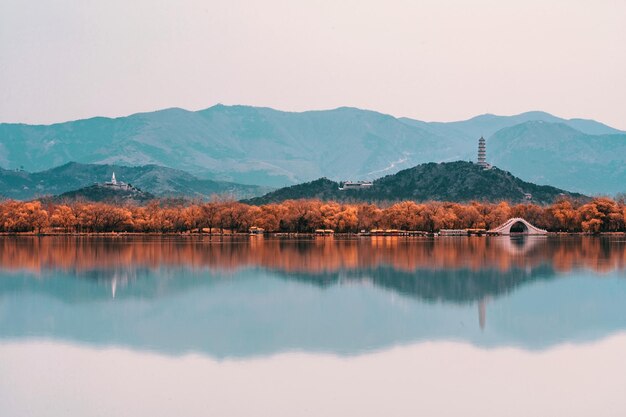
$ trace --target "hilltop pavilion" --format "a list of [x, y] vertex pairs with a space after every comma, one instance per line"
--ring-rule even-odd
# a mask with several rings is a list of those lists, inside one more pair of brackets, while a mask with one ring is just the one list
[[126, 183], [121, 181], [117, 181], [116, 178], [114, 171], [113, 173], [110, 181], [104, 183], [104, 186], [111, 188], [114, 188], [122, 190], [129, 190], [133, 188], [130, 185]]

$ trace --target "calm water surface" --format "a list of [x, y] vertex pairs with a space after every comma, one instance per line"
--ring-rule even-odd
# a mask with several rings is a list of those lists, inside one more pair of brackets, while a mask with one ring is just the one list
[[173, 237], [72, 238], [68, 237], [0, 237], [0, 416], [418, 416], [519, 416], [537, 415], [626, 416], [626, 237], [567, 237], [406, 239], [402, 238], [281, 240], [258, 237], [232, 240]]

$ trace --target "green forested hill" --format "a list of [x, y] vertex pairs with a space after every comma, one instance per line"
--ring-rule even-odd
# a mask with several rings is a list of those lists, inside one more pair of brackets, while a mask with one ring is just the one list
[[155, 196], [137, 189], [126, 190], [114, 189], [98, 185], [94, 185], [80, 189], [67, 192], [55, 197], [54, 200], [58, 202], [77, 201], [102, 202], [121, 205], [126, 203], [141, 204], [149, 201], [155, 199]]
[[531, 193], [533, 203], [544, 204], [549, 203], [561, 196], [569, 196], [575, 198], [583, 198], [582, 194], [572, 193], [549, 186], [542, 186], [526, 182], [501, 169], [495, 168], [484, 170], [474, 163], [460, 161], [447, 163], [426, 163], [377, 179], [371, 188], [360, 190], [339, 190], [339, 183], [323, 178], [315, 181], [279, 189], [263, 196], [247, 200], [253, 204], [266, 204], [292, 199], [312, 198], [316, 199], [342, 201], [364, 201], [373, 202], [407, 200], [422, 201], [436, 200], [441, 201], [466, 202], [475, 200], [482, 201], [501, 201], [520, 202], [525, 201], [525, 193]]

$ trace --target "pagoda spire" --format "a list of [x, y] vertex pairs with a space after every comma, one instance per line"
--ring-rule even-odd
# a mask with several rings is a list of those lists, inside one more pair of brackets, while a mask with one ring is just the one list
[[488, 168], [489, 166], [487, 162], [486, 161], [486, 142], [483, 136], [481, 136], [478, 142], [478, 159], [477, 161], [478, 165], [484, 168]]

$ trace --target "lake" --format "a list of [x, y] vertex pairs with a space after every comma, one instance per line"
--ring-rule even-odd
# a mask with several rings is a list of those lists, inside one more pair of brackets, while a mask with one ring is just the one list
[[396, 238], [392, 237], [284, 239], [257, 236], [237, 238], [164, 236], [72, 237], [0, 237], [0, 416], [529, 416], [626, 416], [626, 236]]

